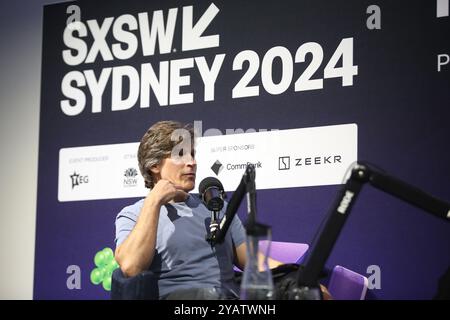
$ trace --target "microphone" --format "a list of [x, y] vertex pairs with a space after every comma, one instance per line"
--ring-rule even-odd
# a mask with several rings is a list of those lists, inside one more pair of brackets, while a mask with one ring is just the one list
[[219, 230], [218, 217], [218, 212], [223, 209], [224, 203], [224, 199], [226, 195], [223, 186], [220, 181], [216, 178], [212, 177], [207, 177], [200, 182], [199, 188], [200, 196], [202, 201], [205, 205], [211, 212], [210, 233], [206, 236], [206, 240], [212, 244], [215, 242], [217, 234]]
[[[227, 232], [236, 213], [240, 206], [243, 199], [247, 193], [247, 191], [253, 192], [252, 188], [254, 188], [254, 165], [248, 165], [237, 188], [233, 194], [227, 206], [226, 211], [219, 225], [215, 226], [212, 222], [210, 226], [211, 234], [205, 239], [212, 244], [223, 242]], [[226, 195], [222, 185], [219, 180], [213, 177], [203, 179], [199, 186], [199, 190], [202, 200], [210, 211], [212, 209], [212, 216], [211, 221], [215, 221], [217, 224], [216, 213], [213, 209], [218, 207], [223, 208], [223, 200]], [[250, 196], [249, 203], [250, 212], [255, 210], [255, 197]], [[252, 224], [250, 225], [254, 225], [254, 211], [250, 216]], [[217, 189], [222, 191], [218, 193]], [[251, 185], [253, 181], [253, 186]]]
[[223, 208], [224, 202], [224, 190], [223, 186], [220, 181], [216, 178], [212, 177], [207, 177], [200, 182], [199, 189], [200, 194], [201, 198], [208, 210], [213, 211], [219, 211]]
[[243, 199], [247, 193], [247, 187], [248, 183], [250, 183], [252, 176], [251, 176], [254, 169], [254, 166], [247, 166], [246, 171], [245, 171], [237, 188], [233, 194], [228, 204], [225, 214], [220, 223], [220, 228], [215, 241], [220, 244], [224, 239], [234, 217], [236, 213], [240, 206]]

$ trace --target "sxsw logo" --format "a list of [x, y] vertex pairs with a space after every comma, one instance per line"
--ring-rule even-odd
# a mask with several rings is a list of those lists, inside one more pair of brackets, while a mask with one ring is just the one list
[[76, 171], [73, 171], [75, 172], [71, 175], [70, 176], [72, 184], [72, 188], [73, 190], [75, 186], [79, 186], [79, 185], [88, 183], [89, 181], [89, 177], [87, 176], [83, 176], [81, 175], [76, 173]]
[[440, 18], [441, 17], [448, 17], [449, 15], [449, 4], [450, 0], [437, 0], [436, 3], [436, 17]]

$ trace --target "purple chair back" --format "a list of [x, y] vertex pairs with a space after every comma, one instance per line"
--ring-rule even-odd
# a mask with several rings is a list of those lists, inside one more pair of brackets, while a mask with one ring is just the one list
[[[288, 263], [301, 263], [305, 254], [309, 247], [308, 244], [301, 243], [283, 242], [272, 241], [270, 244], [270, 250], [269, 255], [271, 258], [287, 264]], [[264, 240], [259, 242], [259, 250], [264, 253], [266, 251], [270, 241]]]
[[[271, 241], [270, 246], [269, 257], [276, 260], [287, 264], [290, 263], [296, 263], [300, 264], [303, 259], [305, 254], [309, 247], [308, 244], [301, 243], [283, 242]], [[259, 250], [266, 254], [269, 241], [265, 240], [259, 241]], [[234, 269], [236, 271], [240, 271], [240, 269], [235, 266]]]
[[368, 279], [364, 276], [360, 274], [341, 266], [336, 265], [333, 269], [329, 283], [328, 289], [333, 299], [338, 300], [364, 300], [366, 295], [368, 284]]

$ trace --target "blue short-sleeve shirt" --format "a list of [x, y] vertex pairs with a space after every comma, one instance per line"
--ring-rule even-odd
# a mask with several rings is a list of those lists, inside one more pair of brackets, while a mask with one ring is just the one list
[[[164, 296], [175, 290], [192, 288], [215, 287], [237, 292], [237, 288], [234, 279], [233, 263], [234, 255], [234, 248], [242, 244], [245, 240], [245, 230], [238, 216], [234, 217], [223, 243], [212, 246], [204, 239], [208, 233], [211, 216], [210, 212], [196, 195], [190, 194], [186, 202], [170, 203], [161, 207], [157, 231], [155, 254], [149, 269], [158, 275], [158, 284], [160, 297]], [[145, 199], [141, 199], [136, 203], [121, 210], [116, 219], [116, 246], [120, 245], [127, 237], [133, 228], [139, 215]], [[224, 214], [225, 208], [220, 212], [220, 218]]]

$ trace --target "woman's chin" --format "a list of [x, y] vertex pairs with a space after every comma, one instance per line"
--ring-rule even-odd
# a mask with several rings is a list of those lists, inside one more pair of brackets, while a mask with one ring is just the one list
[[183, 190], [186, 192], [192, 191], [195, 187], [195, 180], [193, 181], [187, 181], [183, 183]]

